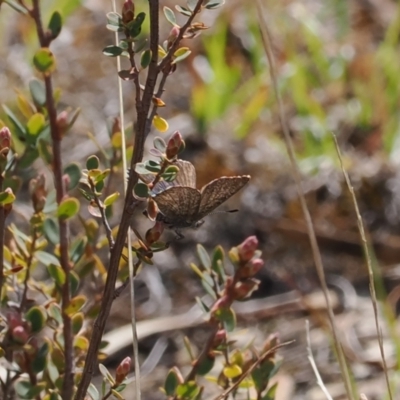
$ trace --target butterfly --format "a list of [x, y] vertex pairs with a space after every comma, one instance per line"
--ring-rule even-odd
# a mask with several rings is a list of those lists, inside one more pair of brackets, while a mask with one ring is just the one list
[[167, 224], [171, 228], [177, 229], [190, 227], [195, 228], [199, 226], [204, 222], [203, 218], [209, 214], [236, 193], [248, 183], [250, 179], [249, 175], [226, 177], [222, 177], [213, 180], [204, 186], [199, 191], [196, 187], [196, 172], [194, 167], [190, 162], [182, 160], [178, 160], [174, 163], [179, 169], [176, 178], [173, 182], [162, 181], [156, 184], [153, 190], [153, 199], [157, 205], [160, 213], [156, 219]]

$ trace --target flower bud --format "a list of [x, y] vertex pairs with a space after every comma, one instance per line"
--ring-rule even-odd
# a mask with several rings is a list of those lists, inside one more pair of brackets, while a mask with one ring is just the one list
[[11, 133], [8, 127], [5, 126], [0, 129], [0, 156], [3, 161], [1, 164], [1, 169], [2, 171], [5, 166], [7, 161], [7, 155], [8, 155], [11, 144]]
[[14, 341], [20, 344], [24, 344], [28, 341], [29, 337], [29, 333], [26, 330], [22, 325], [19, 325], [12, 329], [12, 337]]
[[250, 278], [257, 274], [263, 266], [264, 265], [264, 261], [262, 259], [256, 258], [252, 260], [251, 260], [237, 270], [237, 277], [240, 279]]
[[125, 0], [125, 1], [122, 8], [122, 22], [126, 24], [134, 20], [134, 14], [135, 10], [134, 5], [132, 0]]
[[254, 255], [254, 254], [257, 249], [259, 243], [257, 237], [255, 236], [250, 236], [241, 243], [238, 247], [238, 254], [241, 262], [248, 262]]
[[168, 37], [167, 42], [167, 48], [170, 49], [170, 48], [178, 36], [180, 32], [180, 28], [176, 26], [174, 26], [171, 30]]
[[123, 360], [122, 360], [116, 370], [116, 376], [115, 381], [116, 379], [116, 384], [118, 384], [122, 383], [130, 371], [131, 367], [131, 358], [129, 357], [127, 357]]
[[247, 280], [239, 282], [236, 284], [233, 290], [233, 296], [235, 300], [241, 300], [246, 298], [250, 296], [254, 291], [258, 289], [259, 283], [259, 281], [254, 279], [247, 279]]
[[221, 329], [217, 331], [214, 337], [213, 344], [213, 348], [215, 348], [226, 342], [227, 337], [227, 333], [225, 329]]
[[21, 325], [22, 323], [22, 319], [21, 314], [19, 314], [16, 310], [12, 310], [8, 312], [6, 316], [8, 327], [12, 330], [16, 327]]
[[60, 134], [62, 134], [66, 132], [69, 126], [68, 118], [69, 120], [68, 112], [64, 110], [57, 115], [57, 124]]
[[67, 192], [68, 189], [71, 181], [70, 175], [66, 174], [65, 173], [62, 177], [62, 180], [64, 188]]
[[183, 138], [182, 137], [179, 131], [176, 131], [170, 138], [167, 144], [166, 155], [168, 159], [172, 159], [177, 156], [181, 149], [184, 144]]

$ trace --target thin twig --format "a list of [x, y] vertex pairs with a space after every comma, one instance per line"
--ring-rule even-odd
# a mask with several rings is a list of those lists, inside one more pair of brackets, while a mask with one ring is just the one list
[[[73, 336], [71, 319], [65, 311], [70, 302], [70, 266], [68, 250], [69, 239], [69, 229], [67, 220], [58, 217], [60, 242], [59, 246], [61, 266], [65, 274], [65, 282], [62, 288], [62, 302], [61, 306], [63, 323], [64, 347], [65, 367], [62, 394], [63, 400], [71, 400], [73, 393]], [[65, 196], [66, 191], [63, 181], [63, 174], [61, 144], [62, 136], [57, 123], [57, 115], [53, 93], [52, 79], [50, 75], [44, 75], [44, 80], [46, 96], [46, 106], [48, 114], [52, 142], [53, 170], [57, 204], [61, 203]], [[33, 6], [29, 13], [34, 20], [40, 44], [42, 48], [48, 47], [52, 39], [44, 31], [41, 18], [39, 0], [33, 0]]]
[[333, 400], [324, 383], [320, 375], [316, 364], [312, 353], [311, 344], [310, 333], [309, 322], [310, 321], [306, 320], [306, 332], [307, 346], [307, 350], [308, 358], [309, 360], [315, 376], [316, 376], [318, 385], [321, 389], [327, 398], [329, 400]]
[[[2, 291], [5, 280], [4, 279], [4, 254], [5, 232], [5, 210], [3, 205], [1, 205], [0, 208], [0, 298], [2, 298]], [[0, 191], [3, 191], [3, 186], [4, 178], [2, 174], [0, 176]]]
[[[85, 362], [82, 378], [79, 384], [75, 399], [78, 400], [83, 400], [92, 377], [95, 364], [97, 361], [97, 355], [106, 322], [108, 318], [113, 300], [118, 271], [119, 262], [125, 243], [133, 212], [139, 203], [132, 195], [133, 188], [138, 181], [138, 177], [133, 168], [136, 163], [140, 162], [143, 158], [146, 133], [146, 121], [156, 80], [154, 73], [157, 62], [158, 36], [158, 13], [159, 5], [158, 0], [149, 0], [151, 32], [152, 36], [150, 43], [153, 53], [151, 62], [149, 68], [148, 77], [145, 90], [143, 97], [147, 94], [150, 100], [146, 102], [141, 102], [140, 110], [137, 109], [137, 130], [135, 135], [134, 150], [130, 165], [132, 173], [129, 175], [123, 212], [114, 246], [111, 253], [108, 272], [99, 314], [95, 321], [92, 335]], [[152, 78], [149, 80], [150, 72], [152, 70]]]
[[[150, 48], [152, 55], [148, 69], [147, 78], [143, 95], [140, 102], [136, 105], [137, 117], [137, 121], [133, 155], [130, 164], [131, 173], [129, 175], [123, 212], [114, 246], [111, 253], [108, 272], [99, 313], [95, 321], [82, 375], [75, 398], [75, 400], [83, 400], [92, 377], [97, 359], [97, 355], [101, 340], [110, 311], [113, 300], [118, 272], [119, 263], [125, 244], [133, 213], [140, 202], [134, 198], [132, 193], [134, 187], [138, 181], [138, 176], [134, 169], [135, 164], [141, 162], [143, 158], [145, 141], [148, 133], [151, 127], [151, 122], [148, 118], [158, 74], [161, 68], [162, 64], [158, 65], [159, 12], [159, 0], [149, 0], [150, 22]], [[165, 66], [170, 60], [172, 56], [172, 51], [176, 50], [186, 30], [190, 23], [188, 22], [182, 27], [178, 37], [171, 48], [171, 55], [163, 60]], [[199, 0], [196, 9], [201, 7], [201, 0]], [[189, 22], [195, 17], [189, 17]], [[136, 92], [136, 100], [139, 96]]]
[[261, 0], [257, 0], [257, 6], [259, 19], [259, 23], [265, 52], [267, 56], [270, 67], [270, 74], [275, 95], [278, 102], [280, 124], [284, 135], [284, 139], [290, 162], [303, 214], [306, 224], [314, 261], [316, 269], [324, 296], [327, 307], [327, 312], [332, 332], [333, 340], [339, 363], [343, 380], [345, 384], [347, 395], [349, 399], [354, 399], [354, 396], [349, 376], [348, 368], [339, 339], [333, 311], [330, 301], [321, 254], [318, 245], [310, 213], [304, 196], [304, 192], [299, 168], [297, 163], [293, 144], [288, 127], [284, 111], [283, 104], [278, 87], [274, 58], [271, 48], [271, 39], [267, 24], [265, 20]]
[[375, 288], [375, 283], [374, 274], [372, 266], [368, 243], [365, 232], [363, 220], [359, 209], [356, 196], [348, 174], [344, 167], [343, 161], [339, 145], [335, 134], [332, 134], [335, 144], [335, 146], [342, 171], [349, 191], [351, 195], [356, 214], [358, 227], [366, 260], [369, 279], [369, 286], [374, 314], [375, 324], [384, 372], [389, 398], [392, 399], [392, 393], [388, 374], [388, 370], [384, 350], [383, 344], [382, 331], [379, 320], [378, 303]]

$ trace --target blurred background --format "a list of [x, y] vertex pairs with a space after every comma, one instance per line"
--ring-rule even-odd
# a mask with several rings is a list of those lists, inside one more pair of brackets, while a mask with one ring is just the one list
[[[306, 230], [282, 136], [277, 104], [260, 35], [258, 13], [254, 2], [230, 0], [223, 7], [202, 13], [200, 18], [209, 28], [198, 37], [184, 43], [193, 51], [169, 78], [163, 99], [167, 105], [159, 113], [169, 121], [169, 131], [164, 134], [154, 132], [150, 135], [168, 137], [176, 130], [181, 131], [187, 147], [181, 157], [195, 164], [199, 188], [214, 178], [226, 175], [251, 174], [251, 182], [220, 209], [239, 209], [239, 213], [210, 215], [200, 229], [185, 231], [183, 241], [173, 241], [170, 249], [155, 256], [155, 265], [146, 267], [137, 281], [139, 318], [156, 325], [144, 334], [139, 347], [144, 360], [155, 344], [161, 346], [143, 378], [145, 399], [164, 398], [157, 390], [171, 365], [190, 366], [182, 344], [185, 334], [200, 346], [207, 334], [199, 319], [191, 321], [187, 313], [195, 305], [194, 296], [202, 296], [203, 290], [188, 265], [196, 260], [196, 242], [210, 250], [220, 243], [226, 250], [254, 234], [260, 241], [266, 266], [259, 276], [260, 288], [238, 313], [241, 329], [237, 341], [261, 343], [273, 332], [278, 332], [282, 341], [296, 339], [295, 343], [282, 350], [283, 364], [277, 378], [280, 384], [277, 399], [323, 399], [307, 359], [304, 320], [310, 319], [312, 348], [322, 377], [334, 399], [345, 399], [343, 385], [330, 345], [329, 332], [318, 311], [323, 305]], [[368, 288], [368, 275], [360, 241], [354, 209], [338, 160], [331, 133], [336, 135], [355, 190], [374, 256], [374, 265], [382, 276], [379, 294], [395, 313], [399, 296], [400, 226], [400, 149], [399, 76], [400, 2], [393, 0], [273, 0], [264, 2], [264, 17], [271, 34], [279, 87], [303, 179], [305, 193], [322, 253], [328, 283], [336, 297], [335, 307], [346, 353], [359, 389], [371, 399], [382, 399], [386, 393]], [[64, 17], [64, 28], [51, 48], [58, 60], [55, 84], [61, 91], [61, 107], [81, 108], [80, 117], [63, 144], [65, 162], [78, 161], [83, 166], [87, 157], [109, 147], [109, 131], [113, 120], [119, 114], [116, 60], [102, 56], [102, 49], [114, 41], [113, 33], [106, 30], [106, 13], [111, 11], [111, 2], [103, 0], [47, 2], [42, 0], [45, 21], [56, 7]], [[38, 43], [30, 21], [3, 5], [0, 15], [0, 101], [12, 109], [16, 107], [16, 91], [25, 92], [33, 73], [31, 60]], [[125, 336], [118, 328], [129, 323], [127, 290], [115, 303], [108, 329]], [[396, 320], [390, 320], [392, 331], [384, 333], [389, 367], [394, 370], [398, 362], [395, 350], [398, 330]], [[130, 128], [135, 117], [133, 84], [123, 82], [126, 121]], [[128, 337], [126, 347], [115, 349], [107, 362], [112, 366], [130, 352]], [[34, 170], [20, 172], [27, 181], [39, 172], [50, 173], [38, 162]], [[172, 26], [161, 16], [160, 38], [166, 40]], [[139, 213], [135, 226], [143, 233], [151, 224]], [[17, 203], [22, 214], [30, 210], [28, 195]], [[122, 191], [122, 178], [116, 175], [111, 185]], [[146, 2], [137, 0], [137, 11], [147, 11]], [[181, 325], [167, 317], [182, 314]], [[174, 8], [175, 2], [163, 1], [161, 5]], [[121, 217], [115, 209], [113, 223]], [[166, 232], [166, 237], [173, 238], [175, 234]], [[7, 120], [1, 109], [0, 119]]]

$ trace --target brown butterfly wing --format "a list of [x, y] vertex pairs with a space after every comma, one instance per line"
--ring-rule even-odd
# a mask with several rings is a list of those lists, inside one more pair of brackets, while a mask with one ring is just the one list
[[184, 186], [194, 188], [196, 187], [196, 172], [194, 166], [190, 162], [178, 159], [174, 164], [180, 169], [174, 181], [170, 182], [162, 181], [158, 182], [153, 189], [153, 193], [158, 193], [162, 192], [171, 187], [176, 186]]
[[241, 176], [223, 177], [214, 180], [210, 182], [202, 188], [198, 219], [201, 219], [206, 216], [240, 190], [244, 186], [249, 182], [251, 176], [245, 175]]
[[201, 199], [201, 195], [199, 190], [185, 186], [173, 186], [154, 196], [153, 198], [157, 205], [160, 211], [166, 218], [169, 223], [177, 227], [185, 227], [190, 226], [197, 221], [197, 217]]

